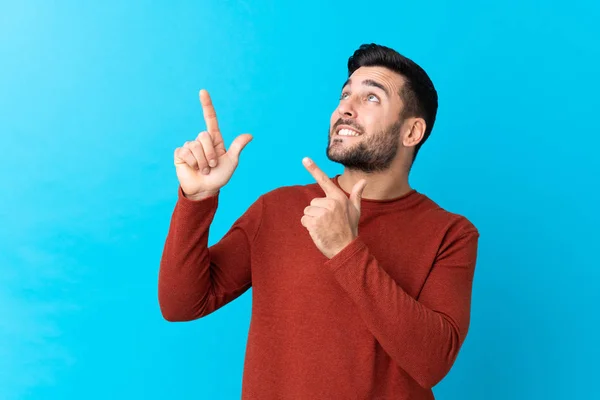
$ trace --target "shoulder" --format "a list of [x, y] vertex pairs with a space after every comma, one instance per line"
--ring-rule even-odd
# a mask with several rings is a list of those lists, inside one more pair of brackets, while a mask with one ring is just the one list
[[467, 235], [479, 236], [479, 232], [476, 226], [468, 217], [463, 214], [449, 210], [441, 206], [425, 194], [419, 193], [422, 198], [422, 211], [421, 216], [423, 219], [423, 223], [432, 225], [443, 232], [445, 236], [461, 237]]
[[261, 217], [268, 226], [280, 226], [295, 218], [299, 220], [304, 210], [310, 203], [312, 199], [319, 196], [319, 189], [318, 185], [306, 185], [296, 184], [294, 185], [280, 186], [266, 191], [261, 195], [258, 201], [261, 211]]
[[318, 185], [316, 183], [312, 184], [296, 184], [277, 187], [266, 192], [261, 196], [265, 204], [274, 205], [288, 205], [300, 202], [304, 203], [308, 197], [309, 200], [318, 195], [323, 195], [322, 191]]

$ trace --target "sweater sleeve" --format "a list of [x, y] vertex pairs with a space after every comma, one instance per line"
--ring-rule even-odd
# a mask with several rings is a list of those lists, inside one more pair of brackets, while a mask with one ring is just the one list
[[186, 198], [179, 187], [178, 199], [173, 212], [160, 263], [158, 282], [158, 300], [163, 317], [169, 321], [189, 321], [203, 317], [217, 310], [241, 295], [251, 287], [251, 247], [260, 225], [262, 210], [262, 196], [236, 221], [222, 239], [212, 246], [208, 247], [209, 228], [217, 209], [219, 195], [196, 201]]
[[425, 388], [432, 388], [448, 373], [456, 358], [468, 331], [470, 315], [472, 284], [476, 260], [479, 234], [474, 228], [445, 240], [438, 252], [433, 266], [419, 296], [415, 299], [406, 293], [379, 264], [359, 236], [338, 254], [326, 262], [338, 282], [357, 306], [357, 310], [379, 343], [395, 362]]

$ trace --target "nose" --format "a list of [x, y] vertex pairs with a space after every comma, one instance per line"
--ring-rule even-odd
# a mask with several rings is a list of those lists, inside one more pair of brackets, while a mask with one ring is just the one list
[[356, 111], [354, 107], [353, 102], [349, 99], [348, 99], [341, 102], [338, 107], [338, 112], [342, 117], [347, 118], [356, 118]]

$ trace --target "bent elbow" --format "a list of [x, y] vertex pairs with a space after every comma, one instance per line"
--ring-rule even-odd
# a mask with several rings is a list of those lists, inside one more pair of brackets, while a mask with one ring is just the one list
[[445, 343], [427, 356], [428, 362], [416, 370], [413, 375], [413, 379], [422, 387], [426, 389], [431, 389], [443, 380], [449, 373], [455, 363], [459, 353], [466, 338], [466, 330], [463, 334], [450, 322], [446, 325], [448, 328], [447, 333], [439, 343]]
[[166, 310], [161, 307], [161, 313], [164, 320], [168, 322], [185, 322], [191, 320], [183, 315], [179, 314], [178, 313]]
[[443, 355], [439, 353], [437, 355], [429, 357], [429, 362], [419, 368], [413, 372], [413, 379], [422, 387], [426, 389], [431, 389], [446, 377], [452, 368], [456, 360], [462, 344], [457, 341], [459, 340], [454, 340], [454, 345], [445, 351]]
[[452, 368], [458, 355], [460, 346], [451, 351], [446, 357], [439, 357], [434, 360], [432, 359], [430, 364], [419, 370], [413, 373], [413, 378], [422, 388], [431, 389], [446, 377]]
[[166, 293], [159, 291], [158, 301], [161, 314], [164, 320], [171, 322], [185, 322], [194, 320], [200, 317], [197, 313], [193, 311], [193, 307], [186, 305], [186, 302], [179, 301]]
[[449, 373], [450, 367], [445, 368], [440, 368], [435, 371], [428, 371], [421, 373], [417, 374], [413, 377], [418, 384], [422, 387], [426, 389], [431, 389], [435, 386]]
[[183, 310], [165, 306], [160, 304], [160, 309], [163, 319], [169, 322], [186, 322], [195, 320], [203, 316], [194, 313]]
[[185, 320], [184, 316], [181, 313], [177, 312], [174, 308], [169, 306], [159, 299], [159, 308], [163, 319], [169, 322], [184, 322]]

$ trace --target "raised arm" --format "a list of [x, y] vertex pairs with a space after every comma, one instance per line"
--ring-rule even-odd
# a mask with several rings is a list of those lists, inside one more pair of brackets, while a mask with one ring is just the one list
[[227, 151], [218, 125], [215, 110], [208, 93], [203, 89], [199, 94], [208, 131], [201, 132], [195, 140], [187, 142], [174, 152], [174, 162], [179, 183], [178, 200], [173, 213], [160, 264], [158, 292], [159, 302], [164, 318], [170, 321], [185, 321], [198, 318], [211, 312], [237, 297], [250, 286], [249, 262], [251, 241], [260, 220], [261, 205], [257, 202], [236, 222], [222, 240], [211, 248], [207, 248], [209, 228], [216, 211], [220, 189], [229, 181], [238, 164], [240, 153], [253, 137], [247, 134], [238, 136]]

